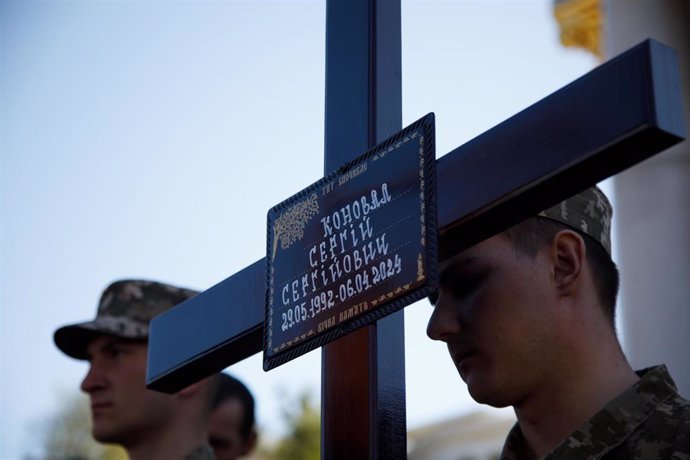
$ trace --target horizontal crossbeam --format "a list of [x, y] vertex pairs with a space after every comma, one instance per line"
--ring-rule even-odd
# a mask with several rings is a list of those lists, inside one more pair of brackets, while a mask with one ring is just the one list
[[[674, 50], [649, 39], [596, 69], [437, 160], [440, 259], [470, 246], [540, 211], [681, 141], [685, 137], [678, 63]], [[265, 300], [265, 259], [261, 259], [213, 287], [154, 319], [151, 324], [147, 381], [148, 388], [171, 393], [261, 351]]]

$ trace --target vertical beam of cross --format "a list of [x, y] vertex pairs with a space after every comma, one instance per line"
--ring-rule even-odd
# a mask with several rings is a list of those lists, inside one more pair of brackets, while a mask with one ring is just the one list
[[[325, 175], [401, 129], [401, 17], [399, 0], [328, 0], [326, 12], [326, 60]], [[324, 347], [322, 354], [322, 459], [406, 458], [404, 343], [403, 311], [390, 316]]]

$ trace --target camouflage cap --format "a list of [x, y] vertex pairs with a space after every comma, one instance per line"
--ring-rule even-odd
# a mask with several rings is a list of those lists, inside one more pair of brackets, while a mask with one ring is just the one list
[[109, 285], [102, 294], [95, 319], [91, 321], [64, 326], [56, 330], [54, 334], [54, 340], [57, 347], [66, 354], [77, 359], [87, 359], [87, 345], [96, 336], [101, 334], [110, 335], [123, 338], [144, 340], [148, 339], [149, 323], [153, 317], [194, 296], [198, 291], [182, 288], [159, 282], [143, 280], [120, 280]]
[[539, 213], [538, 216], [548, 218], [560, 222], [588, 235], [601, 244], [611, 257], [611, 245], [610, 232], [613, 209], [608, 199], [598, 187], [594, 186], [578, 194], [573, 196], [550, 208]]

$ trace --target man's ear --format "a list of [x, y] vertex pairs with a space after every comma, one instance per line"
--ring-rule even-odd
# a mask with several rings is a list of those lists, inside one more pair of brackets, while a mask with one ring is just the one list
[[554, 237], [552, 243], [552, 256], [554, 271], [554, 280], [556, 286], [562, 294], [566, 296], [570, 295], [578, 288], [582, 278], [586, 255], [586, 247], [583, 238], [576, 232], [572, 230], [560, 230]]

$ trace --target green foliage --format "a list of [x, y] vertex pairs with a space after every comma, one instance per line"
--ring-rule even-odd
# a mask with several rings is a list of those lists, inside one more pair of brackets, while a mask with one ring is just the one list
[[261, 458], [273, 460], [320, 460], [320, 411], [313, 403], [308, 395], [304, 394], [298, 400], [296, 407], [283, 407], [283, 417], [288, 427], [288, 432], [284, 437], [277, 441], [273, 447], [262, 449]]
[[91, 419], [88, 399], [83, 396], [75, 395], [64, 399], [62, 407], [49, 423], [44, 446], [45, 458], [49, 459], [72, 460], [127, 460], [127, 455], [122, 447], [97, 443], [91, 436]]

